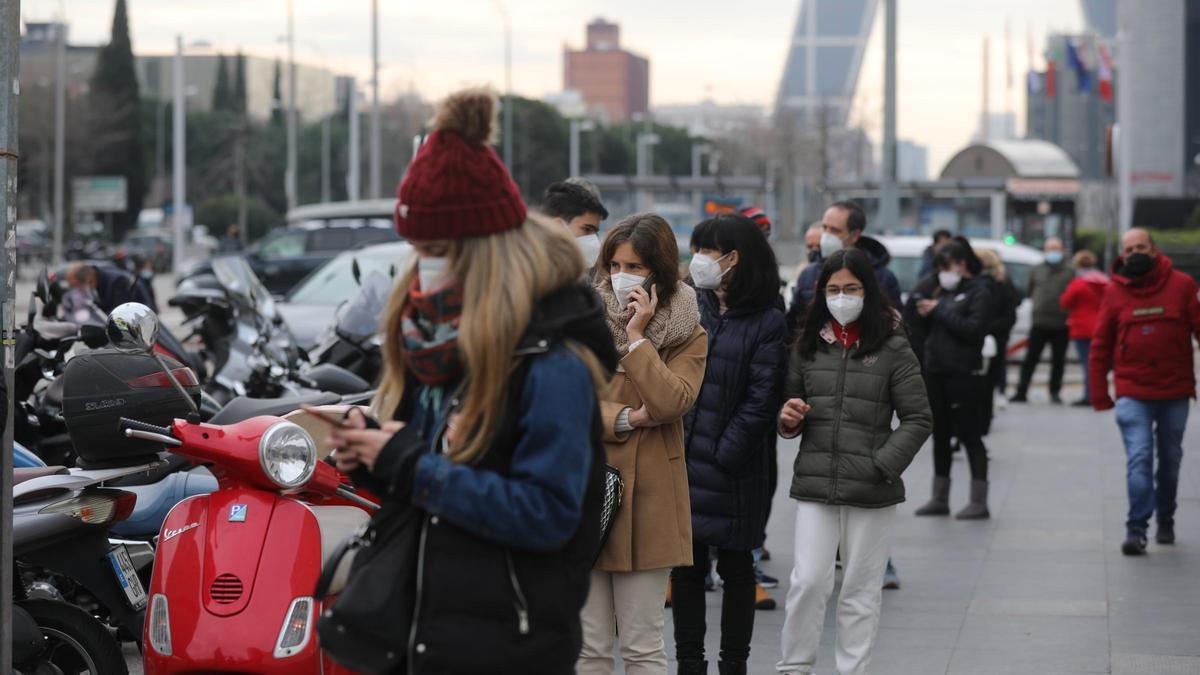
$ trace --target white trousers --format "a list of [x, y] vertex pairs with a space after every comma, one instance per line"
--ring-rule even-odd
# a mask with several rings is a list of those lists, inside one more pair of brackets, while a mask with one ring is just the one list
[[828, 601], [835, 585], [835, 561], [840, 546], [844, 574], [837, 610], [836, 666], [840, 675], [863, 675], [867, 672], [880, 618], [883, 577], [890, 550], [891, 527], [895, 516], [895, 507], [872, 509], [799, 501], [796, 508], [794, 548], [795, 562], [786, 603], [786, 615], [782, 636], [782, 658], [777, 667], [780, 673], [805, 674], [814, 673]]
[[670, 569], [620, 573], [592, 571], [589, 596], [581, 614], [583, 644], [576, 671], [577, 675], [612, 675], [615, 669], [614, 656], [614, 640], [619, 637], [621, 655], [626, 675], [667, 675], [667, 662], [663, 637], [665, 596]]

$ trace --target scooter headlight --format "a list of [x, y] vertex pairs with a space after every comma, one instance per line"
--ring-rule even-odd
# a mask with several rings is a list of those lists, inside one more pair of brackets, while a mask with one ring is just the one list
[[290, 422], [279, 422], [268, 428], [261, 438], [259, 446], [259, 456], [261, 467], [271, 480], [279, 486], [286, 489], [296, 488], [309, 481], [315, 470], [317, 459], [317, 448], [311, 436], [299, 426]]

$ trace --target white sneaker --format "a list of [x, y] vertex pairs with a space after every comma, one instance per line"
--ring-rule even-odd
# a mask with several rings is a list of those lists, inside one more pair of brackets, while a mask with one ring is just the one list
[[996, 409], [1002, 411], [1007, 409], [1008, 403], [1008, 399], [1004, 395], [997, 393], [994, 398], [994, 404]]

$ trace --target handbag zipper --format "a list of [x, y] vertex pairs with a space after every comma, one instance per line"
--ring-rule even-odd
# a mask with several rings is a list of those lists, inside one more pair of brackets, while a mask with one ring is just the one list
[[515, 567], [512, 559], [511, 550], [506, 548], [505, 555], [507, 570], [511, 585], [516, 598], [515, 607], [518, 619], [518, 632], [522, 635], [527, 635], [530, 631], [528, 604], [515, 571]]

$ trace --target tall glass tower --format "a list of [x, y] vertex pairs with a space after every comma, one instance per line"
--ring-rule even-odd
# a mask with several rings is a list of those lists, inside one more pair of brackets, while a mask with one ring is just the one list
[[879, 0], [802, 0], [776, 102], [778, 112], [792, 111], [802, 120], [814, 120], [823, 117], [826, 124], [836, 127], [844, 126], [849, 116], [863, 57]]

